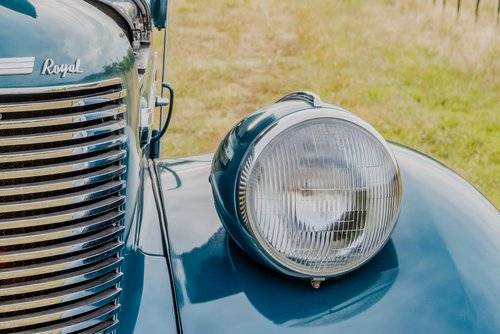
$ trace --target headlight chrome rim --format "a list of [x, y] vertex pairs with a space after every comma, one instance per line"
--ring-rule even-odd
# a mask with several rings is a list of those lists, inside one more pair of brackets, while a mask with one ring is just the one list
[[[296, 111], [279, 119], [271, 126], [258, 135], [250, 145], [243, 156], [237, 175], [236, 194], [237, 211], [245, 229], [255, 240], [255, 244], [268, 258], [274, 265], [298, 277], [309, 278], [327, 278], [340, 276], [357, 269], [373, 258], [388, 242], [395, 227], [400, 213], [403, 192], [401, 175], [395, 156], [385, 140], [371, 125], [358, 117], [343, 109], [333, 106], [322, 104], [323, 105]], [[399, 200], [396, 211], [390, 222], [391, 227], [377, 247], [372, 247], [362, 260], [345, 269], [326, 274], [304, 268], [300, 268], [283, 259], [284, 257], [279, 255], [277, 250], [259, 233], [259, 229], [249, 216], [248, 211], [247, 184], [254, 166], [262, 153], [272, 140], [288, 129], [305, 122], [322, 119], [338, 120], [359, 128], [368, 133], [381, 147], [387, 154], [396, 170]]]

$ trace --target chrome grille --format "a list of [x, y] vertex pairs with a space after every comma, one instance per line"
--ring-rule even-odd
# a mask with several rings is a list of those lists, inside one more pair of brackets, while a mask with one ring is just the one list
[[117, 324], [117, 313], [119, 309], [121, 249], [123, 245], [126, 157], [125, 112], [124, 100], [126, 93], [119, 78], [95, 83], [51, 88], [15, 89], [0, 89], [0, 333], [92, 333], [113, 331]]

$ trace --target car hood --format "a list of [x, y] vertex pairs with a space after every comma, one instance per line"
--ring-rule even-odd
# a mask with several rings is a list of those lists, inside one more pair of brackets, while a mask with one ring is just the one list
[[[64, 0], [0, 0], [0, 61], [15, 58], [34, 58], [32, 74], [8, 74], [0, 75], [0, 88], [49, 86], [65, 84], [82, 83], [107, 78], [118, 72], [126, 72], [133, 64], [134, 58], [129, 42], [122, 29], [109, 17], [99, 10], [84, 1]], [[82, 73], [74, 74], [69, 74], [64, 77], [60, 75], [41, 75], [44, 60], [51, 58], [55, 64], [73, 64], [79, 59]]]
[[392, 145], [401, 170], [404, 192], [400, 217], [390, 241], [374, 258], [361, 268], [341, 277], [328, 280], [318, 289], [312, 289], [308, 282], [289, 278], [265, 268], [248, 258], [229, 238], [222, 226], [215, 210], [208, 178], [211, 157], [198, 157], [160, 163], [158, 168], [165, 204], [179, 307], [184, 333], [367, 333], [375, 331], [382, 333], [498, 333], [500, 329], [499, 307], [500, 293], [500, 221], [498, 211], [478, 192], [460, 177], [434, 160], [408, 149]]

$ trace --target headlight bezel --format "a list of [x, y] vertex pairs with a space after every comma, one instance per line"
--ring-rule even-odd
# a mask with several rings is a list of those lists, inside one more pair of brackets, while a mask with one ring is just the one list
[[[217, 210], [225, 228], [240, 247], [255, 259], [286, 275], [307, 279], [328, 278], [343, 275], [360, 267], [371, 259], [382, 249], [389, 239], [396, 224], [401, 207], [400, 202], [397, 213], [391, 222], [392, 227], [380, 247], [373, 248], [370, 254], [361, 262], [351, 269], [331, 275], [317, 275], [311, 271], [302, 271], [289, 266], [265, 246], [248, 219], [246, 211], [245, 184], [247, 175], [267, 145], [281, 133], [294, 126], [310, 120], [333, 119], [349, 123], [366, 131], [387, 153], [397, 170], [397, 174], [400, 179], [399, 169], [395, 156], [383, 137], [369, 124], [358, 117], [339, 107], [324, 103], [314, 94], [300, 92], [288, 95], [276, 104], [262, 109], [237, 125], [222, 142], [214, 158], [211, 180]], [[399, 191], [402, 195], [402, 183], [399, 179]], [[233, 180], [231, 187], [226, 186]]]

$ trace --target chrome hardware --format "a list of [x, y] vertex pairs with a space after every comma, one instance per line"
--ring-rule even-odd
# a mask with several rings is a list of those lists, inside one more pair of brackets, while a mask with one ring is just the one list
[[28, 161], [57, 158], [74, 155], [79, 155], [101, 151], [124, 144], [126, 141], [126, 135], [114, 135], [102, 139], [84, 143], [84, 144], [71, 145], [58, 148], [54, 148], [31, 150], [25, 150], [17, 152], [0, 153], [0, 163]]
[[141, 96], [140, 107], [140, 121], [139, 130], [140, 144], [141, 148], [148, 144], [151, 138], [151, 128], [153, 121], [153, 114], [154, 108], [150, 106], [145, 98]]
[[79, 219], [89, 218], [113, 210], [118, 210], [120, 206], [124, 204], [125, 200], [123, 196], [118, 197], [114, 196], [101, 201], [97, 203], [81, 207], [77, 209], [65, 210], [56, 213], [36, 215], [28, 217], [17, 218], [1, 220], [0, 223], [0, 230], [5, 230], [30, 227], [37, 227], [45, 225], [66, 223], [70, 223]]
[[326, 278], [314, 278], [310, 280], [310, 281], [312, 288], [317, 289], [319, 289], [321, 287], [321, 283], [326, 280], [324, 279]]
[[11, 75], [30, 74], [33, 72], [35, 57], [17, 57], [15, 58], [0, 58], [0, 75]]
[[170, 99], [168, 98], [158, 96], [156, 99], [155, 103], [156, 107], [161, 107], [168, 106], [170, 103]]
[[108, 122], [74, 130], [58, 131], [50, 133], [23, 135], [17, 135], [0, 137], [0, 146], [26, 145], [30, 144], [51, 143], [59, 141], [63, 141], [86, 138], [97, 136], [107, 132], [110, 132], [122, 129], [126, 126], [125, 120], [121, 120], [117, 121], [113, 120]]
[[117, 91], [99, 95], [92, 94], [72, 99], [62, 99], [54, 101], [32, 102], [21, 103], [15, 104], [11, 103], [7, 104], [0, 104], [0, 114], [17, 112], [38, 111], [56, 109], [60, 109], [80, 107], [86, 107], [94, 105], [106, 103], [121, 99], [126, 96], [126, 91], [124, 90]]
[[120, 270], [123, 242], [126, 168], [125, 101], [126, 92], [122, 87], [120, 78], [86, 84], [44, 88], [0, 89], [0, 202], [0, 332], [39, 333], [101, 332], [114, 329], [118, 323]]
[[27, 96], [33, 94], [49, 94], [56, 93], [75, 92], [79, 92], [83, 91], [90, 90], [100, 89], [113, 86], [121, 86], [122, 80], [119, 78], [115, 78], [106, 80], [93, 82], [82, 84], [75, 84], [59, 86], [49, 87], [40, 87], [18, 88], [0, 88], [0, 96], [5, 95], [10, 95], [17, 94]]
[[317, 94], [306, 91], [296, 91], [298, 92], [293, 92], [283, 97], [279, 100], [276, 102], [282, 102], [292, 100], [298, 100], [303, 101], [308, 103], [313, 107], [318, 108], [324, 106], [323, 102]]
[[0, 130], [7, 129], [17, 129], [43, 127], [57, 125], [81, 123], [104, 118], [117, 116], [126, 112], [126, 105], [121, 105], [117, 107], [106, 107], [87, 112], [77, 113], [72, 113], [63, 115], [29, 118], [18, 120], [4, 121], [0, 122]]
[[83, 72], [80, 67], [81, 65], [81, 60], [77, 58], [73, 64], [59, 64], [61, 65], [55, 64], [55, 60], [48, 58], [43, 62], [42, 68], [41, 75], [58, 75], [62, 78], [66, 77], [67, 74], [82, 74]]

